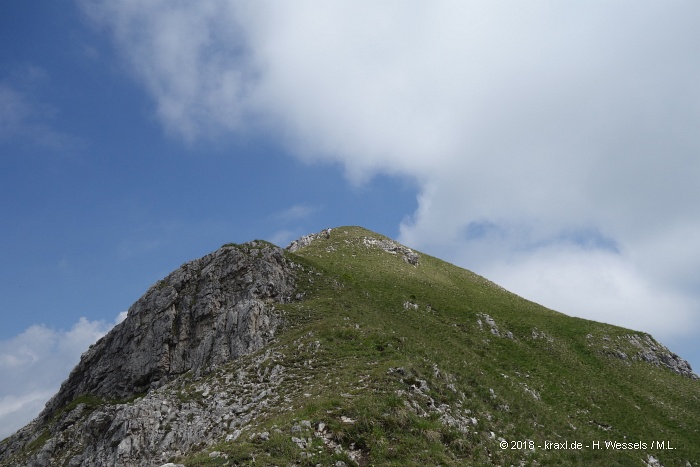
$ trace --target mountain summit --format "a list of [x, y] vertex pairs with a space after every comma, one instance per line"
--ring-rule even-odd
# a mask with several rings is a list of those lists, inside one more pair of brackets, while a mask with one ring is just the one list
[[700, 383], [688, 364], [645, 333], [571, 317], [530, 302], [473, 273], [411, 249], [381, 235], [359, 227], [341, 227], [300, 238], [284, 249], [263, 241], [224, 245], [213, 253], [187, 263], [155, 284], [130, 308], [126, 319], [90, 348], [37, 419], [0, 443], [0, 466], [329, 465], [700, 465]]

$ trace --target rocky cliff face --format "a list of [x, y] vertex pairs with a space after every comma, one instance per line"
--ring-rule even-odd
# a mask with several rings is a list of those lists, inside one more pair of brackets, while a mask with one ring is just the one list
[[[224, 246], [212, 254], [185, 264], [150, 288], [130, 309], [127, 318], [87, 352], [40, 416], [7, 440], [0, 441], [0, 467], [81, 466], [171, 467], [185, 465], [427, 465], [697, 465], [688, 461], [700, 458], [697, 403], [700, 398], [697, 377], [686, 362], [646, 334], [562, 315], [521, 298], [472, 273], [410, 249], [390, 239], [358, 227], [343, 227], [302, 237], [284, 250], [262, 241]], [[520, 445], [552, 440], [649, 440], [644, 450], [590, 450], [504, 449], [502, 443]]]
[[[91, 413], [88, 419], [89, 400], [117, 402], [158, 388], [188, 371], [195, 375], [262, 348], [273, 338], [280, 321], [273, 305], [290, 301], [294, 290], [294, 266], [285, 257], [281, 249], [265, 242], [254, 241], [241, 245], [228, 245], [204, 257], [187, 263], [151, 287], [129, 310], [127, 318], [82, 355], [81, 360], [39, 417], [0, 447], [0, 461], [31, 443], [48, 436], [51, 440], [32, 458], [27, 460], [27, 465], [59, 465], [67, 461], [72, 465], [129, 465], [129, 459], [142, 459], [147, 449], [173, 450], [183, 439], [173, 435], [163, 444], [159, 438], [156, 447], [147, 435], [148, 429], [156, 436], [159, 431], [153, 426], [137, 427], [139, 418], [148, 426], [149, 414], [158, 413], [157, 422], [161, 422], [161, 411], [176, 413], [176, 405], [168, 405], [167, 399], [155, 402], [151, 399], [129, 406], [118, 405]], [[57, 463], [55, 457], [73, 438], [87, 444], [101, 438], [101, 444], [80, 456]], [[67, 439], [63, 430], [82, 420], [80, 431]], [[140, 432], [133, 438], [124, 435], [129, 432]]]
[[198, 372], [260, 348], [274, 335], [278, 322], [271, 304], [290, 300], [294, 286], [293, 274], [280, 248], [256, 241], [238, 247], [226, 246], [211, 254], [185, 264], [149, 289], [129, 310], [127, 318], [88, 350], [54, 399], [48, 405], [44, 414], [48, 415], [80, 394], [88, 393], [105, 398], [126, 398], [161, 385], [172, 377], [192, 370]]

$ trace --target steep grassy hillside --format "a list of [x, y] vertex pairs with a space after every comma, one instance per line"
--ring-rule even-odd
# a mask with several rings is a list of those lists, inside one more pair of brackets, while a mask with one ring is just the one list
[[[672, 371], [674, 357], [647, 335], [622, 328], [565, 316], [519, 297], [470, 272], [423, 254], [416, 265], [407, 262], [402, 251], [389, 252], [383, 237], [358, 227], [343, 227], [292, 254], [305, 271], [300, 286], [305, 300], [283, 306], [287, 327], [269, 351], [273, 355], [265, 365], [286, 368], [288, 377], [280, 386], [281, 402], [257, 418], [251, 425], [201, 453], [176, 460], [188, 465], [333, 465], [337, 462], [364, 465], [628, 465], [700, 465], [700, 382]], [[241, 365], [231, 364], [213, 380]]]
[[[92, 393], [80, 394], [0, 444], [0, 466], [81, 464], [84, 459], [127, 459], [121, 465], [164, 465], [167, 461], [188, 466], [241, 465], [271, 466], [416, 465], [511, 465], [700, 466], [700, 383], [685, 362], [644, 333], [566, 316], [519, 297], [470, 272], [405, 247], [360, 227], [344, 227], [297, 242], [294, 252], [274, 250], [263, 242], [227, 246], [200, 260], [191, 261], [150, 289], [129, 318], [128, 326], [148, 317], [185, 316], [192, 321], [186, 349], [207, 349], [211, 356], [222, 350], [214, 338], [236, 320], [207, 322], [211, 307], [221, 307], [223, 316], [240, 308], [223, 308], [226, 287], [258, 295], [248, 302], [250, 310], [271, 310], [282, 319], [269, 343], [231, 361], [163, 379], [127, 399], [113, 400]], [[247, 271], [266, 255], [294, 276], [294, 290], [288, 295], [278, 293], [279, 288]], [[224, 264], [216, 281], [211, 279], [213, 258], [240, 258]], [[264, 312], [249, 312], [246, 329], [259, 329]], [[100, 345], [113, 339], [126, 337], [124, 325]], [[173, 344], [177, 331], [153, 340]], [[133, 338], [146, 339], [157, 327], [152, 326]], [[192, 341], [201, 331], [205, 345]], [[202, 323], [219, 333], [205, 333]]]

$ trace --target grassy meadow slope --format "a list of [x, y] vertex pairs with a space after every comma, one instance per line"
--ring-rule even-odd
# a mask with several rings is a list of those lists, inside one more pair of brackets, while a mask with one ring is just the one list
[[[173, 461], [191, 465], [333, 465], [337, 462], [362, 465], [656, 465], [700, 465], [700, 382], [642, 360], [643, 342], [655, 344], [645, 333], [566, 316], [519, 297], [477, 275], [421, 253], [418, 265], [408, 264], [400, 253], [390, 253], [375, 245], [379, 235], [357, 227], [343, 227], [289, 255], [305, 269], [298, 284], [305, 299], [281, 306], [287, 325], [267, 352], [272, 356], [263, 364], [286, 369], [286, 380], [279, 389], [280, 401], [229, 440]], [[245, 361], [232, 363], [208, 377], [209, 383], [245, 365]]]
[[[39, 457], [38, 465], [64, 465], [105, 440], [115, 440], [105, 450], [126, 450], [140, 438], [129, 431], [146, 431], [156, 444], [184, 432], [194, 444], [182, 445], [182, 452], [149, 452], [129, 465], [162, 466], [166, 461], [189, 466], [318, 466], [382, 465], [413, 466], [513, 465], [700, 466], [700, 383], [679, 358], [642, 332], [566, 316], [514, 295], [482, 277], [427, 255], [415, 253], [380, 235], [358, 227], [340, 227], [286, 255], [296, 277], [295, 300], [269, 303], [281, 316], [283, 323], [267, 347], [214, 368], [210, 373], [187, 371], [164, 385], [124, 400], [105, 400], [93, 394], [81, 394], [46, 420], [32, 422], [19, 448], [0, 461], [0, 466], [26, 465]], [[135, 413], [129, 423], [110, 425], [109, 414]], [[260, 242], [229, 246], [247, 254], [260, 253]], [[49, 463], [40, 460], [44, 452], [57, 452]], [[14, 445], [9, 438], [1, 442], [0, 451]]]

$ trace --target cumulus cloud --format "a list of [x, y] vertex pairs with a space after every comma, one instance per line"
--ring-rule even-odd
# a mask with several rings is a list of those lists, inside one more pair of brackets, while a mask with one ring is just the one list
[[696, 311], [697, 303], [694, 299], [640, 271], [636, 265], [626, 257], [607, 250], [590, 250], [574, 245], [555, 245], [542, 248], [535, 253], [514, 254], [507, 260], [499, 258], [485, 265], [484, 275], [531, 300], [568, 314], [635, 329], [653, 331], [655, 337], [667, 343], [675, 338], [696, 334], [699, 323]]
[[401, 241], [492, 276], [525, 296], [572, 313], [671, 336], [698, 329], [700, 241], [696, 174], [700, 172], [698, 127], [700, 123], [700, 63], [694, 59], [700, 34], [693, 20], [700, 7], [692, 2], [581, 3], [459, 2], [235, 2], [211, 0], [194, 3], [83, 0], [82, 4], [96, 22], [109, 30], [136, 79], [149, 90], [165, 127], [187, 139], [210, 136], [207, 129], [270, 132], [301, 159], [342, 162], [351, 181], [359, 184], [378, 172], [413, 177], [419, 182], [418, 207], [401, 225]]
[[91, 321], [83, 317], [68, 330], [56, 330], [43, 325], [33, 325], [20, 334], [12, 338], [0, 341], [0, 419], [0, 439], [5, 438], [37, 416], [47, 402], [57, 391], [72, 369], [78, 362], [81, 354], [114, 326], [126, 318], [126, 312], [121, 312], [112, 324], [101, 321]]
[[110, 30], [127, 61], [131, 73], [144, 84], [155, 100], [158, 115], [168, 129], [190, 140], [223, 129], [230, 130], [242, 124], [247, 90], [256, 73], [248, 64], [246, 44], [244, 40], [245, 25], [237, 11], [243, 9], [233, 2], [204, 0], [195, 4], [157, 0], [146, 3], [128, 0], [117, 2], [82, 0], [81, 3], [87, 15], [97, 24]]

